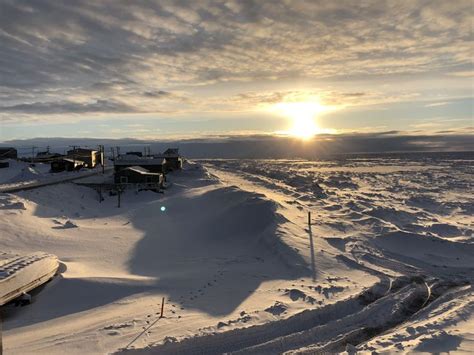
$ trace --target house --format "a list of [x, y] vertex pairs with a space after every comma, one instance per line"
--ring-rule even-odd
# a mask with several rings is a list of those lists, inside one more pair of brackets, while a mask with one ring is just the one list
[[16, 159], [18, 158], [18, 154], [16, 149], [12, 147], [0, 147], [0, 159]]
[[90, 168], [94, 168], [98, 164], [102, 163], [101, 158], [101, 153], [97, 150], [90, 149], [84, 148], [77, 148], [67, 151], [67, 158], [75, 160], [79, 160], [83, 162], [85, 167]]
[[78, 170], [84, 167], [85, 163], [83, 161], [76, 159], [62, 158], [51, 162], [51, 171], [54, 172], [71, 171]]
[[165, 170], [166, 172], [183, 169], [182, 168], [183, 162], [183, 160], [179, 153], [179, 149], [177, 148], [168, 148], [164, 153], [157, 155], [153, 156], [157, 158], [161, 158], [165, 159]]
[[140, 157], [133, 155], [120, 155], [114, 162], [114, 166], [115, 174], [126, 168], [136, 166], [146, 169], [150, 172], [157, 173], [165, 173], [165, 164], [166, 162], [164, 158], [146, 157]]
[[142, 185], [146, 188], [162, 188], [164, 180], [164, 174], [151, 172], [143, 167], [137, 166], [130, 166], [120, 170], [114, 174], [114, 180], [116, 184], [131, 184]]

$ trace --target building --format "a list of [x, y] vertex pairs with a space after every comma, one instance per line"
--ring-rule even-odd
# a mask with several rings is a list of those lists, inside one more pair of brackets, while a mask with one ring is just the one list
[[157, 158], [161, 158], [165, 159], [165, 172], [173, 171], [182, 169], [183, 162], [183, 158], [180, 156], [178, 148], [168, 148], [164, 153], [157, 155], [153, 156]]
[[136, 185], [136, 186], [148, 189], [158, 189], [163, 187], [164, 177], [164, 173], [157, 173], [151, 172], [143, 167], [137, 166], [130, 166], [120, 170], [114, 174], [114, 180], [116, 184], [127, 185]]
[[16, 149], [12, 147], [0, 147], [0, 159], [16, 159], [18, 158], [18, 154]]
[[67, 151], [67, 158], [75, 160], [79, 160], [84, 163], [84, 167], [89, 168], [94, 168], [98, 164], [102, 163], [102, 159], [101, 154], [98, 150], [89, 149], [85, 148], [77, 148]]
[[38, 152], [34, 160], [36, 162], [49, 163], [55, 160], [57, 160], [63, 157], [61, 154], [55, 153], [51, 153], [48, 148], [48, 150], [43, 152]]
[[164, 158], [146, 157], [140, 157], [133, 155], [120, 155], [114, 162], [114, 166], [115, 174], [122, 170], [126, 168], [137, 166], [145, 169], [150, 172], [157, 173], [165, 173], [165, 164], [166, 162]]
[[66, 158], [62, 158], [51, 162], [51, 172], [73, 171], [78, 170], [84, 167], [85, 167], [85, 163], [83, 161], [75, 159]]

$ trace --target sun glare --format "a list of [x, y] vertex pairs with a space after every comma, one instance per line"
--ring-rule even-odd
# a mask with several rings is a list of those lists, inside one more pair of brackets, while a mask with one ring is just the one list
[[292, 120], [292, 125], [289, 130], [284, 133], [304, 139], [309, 139], [315, 135], [322, 132], [320, 128], [317, 125], [315, 120], [318, 114], [325, 111], [327, 109], [318, 102], [314, 101], [309, 102], [285, 102], [275, 105], [275, 109], [282, 114]]

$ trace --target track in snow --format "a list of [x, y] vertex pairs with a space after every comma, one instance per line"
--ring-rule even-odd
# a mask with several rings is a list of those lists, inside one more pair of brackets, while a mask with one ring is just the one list
[[124, 352], [172, 354], [220, 354], [224, 353], [267, 354], [290, 352], [305, 347], [309, 353], [328, 352], [343, 350], [348, 343], [355, 345], [371, 338], [384, 331], [402, 323], [426, 305], [432, 298], [431, 287], [422, 279], [417, 277], [413, 278], [402, 277], [394, 280], [385, 279], [367, 290], [356, 296], [319, 309], [307, 310], [286, 319], [265, 324], [241, 329], [237, 329], [222, 333], [195, 337], [172, 343], [168, 343], [146, 349], [131, 349]]

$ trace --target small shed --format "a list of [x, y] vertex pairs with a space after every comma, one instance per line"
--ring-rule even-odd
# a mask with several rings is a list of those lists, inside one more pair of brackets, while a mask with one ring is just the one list
[[85, 167], [90, 168], [94, 168], [97, 164], [101, 163], [101, 153], [97, 150], [90, 149], [86, 148], [76, 148], [71, 150], [67, 151], [67, 158], [75, 160], [79, 160], [83, 162]]
[[166, 172], [183, 169], [182, 168], [183, 162], [183, 158], [180, 156], [178, 148], [168, 148], [165, 152], [159, 155], [154, 156], [156, 157], [165, 159], [165, 170]]
[[16, 149], [12, 147], [0, 147], [0, 159], [16, 159], [18, 158], [18, 154]]
[[83, 161], [75, 159], [63, 158], [51, 162], [51, 171], [54, 172], [71, 171], [78, 170], [84, 167], [86, 165]]
[[114, 174], [114, 180], [116, 184], [133, 184], [156, 185], [159, 187], [163, 187], [164, 175], [161, 173], [150, 172], [150, 171], [142, 167], [138, 166], [132, 166], [121, 169]]

